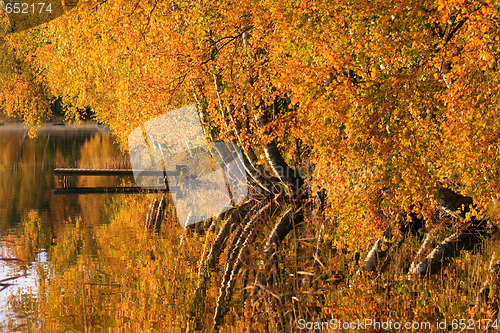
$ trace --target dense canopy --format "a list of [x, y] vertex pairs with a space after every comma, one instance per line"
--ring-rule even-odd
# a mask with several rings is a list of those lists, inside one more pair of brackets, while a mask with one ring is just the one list
[[[418, 202], [426, 217], [433, 207], [436, 190], [444, 186], [471, 197], [484, 209], [499, 193], [500, 119], [497, 115], [499, 99], [499, 59], [500, 4], [490, 0], [478, 1], [451, 0], [427, 1], [274, 1], [167, 1], [85, 0], [66, 14], [48, 23], [22, 32], [7, 34], [1, 39], [0, 106], [5, 113], [22, 117], [32, 124], [48, 116], [50, 102], [60, 97], [68, 117], [78, 117], [80, 110], [90, 107], [97, 119], [109, 125], [125, 147], [127, 135], [140, 123], [180, 106], [196, 103], [212, 138], [234, 141], [244, 148], [274, 140], [288, 164], [300, 171], [308, 183], [327, 191], [328, 212], [338, 220], [348, 243], [356, 243], [383, 225], [382, 216], [392, 216]], [[262, 116], [269, 118], [263, 129], [258, 125]], [[265, 159], [258, 148], [255, 155], [265, 164]]]

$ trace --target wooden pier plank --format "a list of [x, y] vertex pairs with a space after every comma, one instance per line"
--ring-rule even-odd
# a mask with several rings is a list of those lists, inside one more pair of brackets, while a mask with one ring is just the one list
[[[52, 173], [57, 176], [134, 176], [134, 169], [93, 169], [71, 168], [55, 168]], [[175, 171], [166, 171], [165, 173], [161, 170], [153, 170], [135, 171], [142, 176], [155, 176], [160, 177], [165, 175], [168, 176], [176, 176], [180, 174], [180, 167]]]
[[146, 194], [151, 193], [166, 192], [173, 192], [178, 188], [176, 187], [169, 191], [168, 189], [150, 189], [134, 186], [129, 187], [80, 187], [60, 188], [54, 189], [54, 194], [116, 194], [120, 194], [141, 193]]

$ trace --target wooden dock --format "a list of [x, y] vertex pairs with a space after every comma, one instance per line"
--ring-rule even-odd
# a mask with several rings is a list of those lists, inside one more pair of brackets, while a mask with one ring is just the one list
[[[52, 173], [57, 176], [134, 176], [134, 169], [93, 169], [71, 168], [55, 168]], [[135, 173], [142, 176], [155, 176], [159, 177], [164, 176], [178, 176], [182, 169], [186, 166], [177, 166], [176, 171], [149, 170], [136, 170]]]
[[169, 176], [176, 176], [180, 175], [182, 169], [186, 167], [185, 165], [177, 165], [175, 171], [151, 170], [140, 170], [126, 169], [93, 169], [71, 168], [56, 168], [52, 171], [55, 176], [62, 177], [64, 187], [60, 188], [54, 189], [54, 194], [116, 194], [121, 193], [125, 194], [138, 193], [143, 193], [141, 194], [164, 192], [165, 193], [174, 193], [178, 188], [173, 188], [169, 189], [167, 184], [166, 188], [161, 188], [149, 189], [144, 187], [132, 186], [100, 187], [72, 187], [69, 185], [73, 182], [70, 181], [72, 176], [127, 176], [131, 177], [135, 174], [141, 176], [157, 177], [159, 180]]
[[168, 189], [151, 189], [140, 187], [135, 186], [125, 187], [120, 187], [78, 187], [60, 188], [54, 189], [54, 194], [129, 194], [136, 193], [140, 194], [159, 193], [170, 193], [175, 192], [176, 188]]

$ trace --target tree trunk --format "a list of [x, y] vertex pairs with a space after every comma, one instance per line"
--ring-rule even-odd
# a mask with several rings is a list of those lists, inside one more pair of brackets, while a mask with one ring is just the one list
[[[290, 167], [283, 158], [277, 146], [276, 140], [272, 139], [269, 143], [263, 145], [264, 152], [271, 168], [276, 177], [280, 179], [282, 183], [286, 185], [288, 192], [294, 196], [298, 196], [304, 193], [304, 181], [298, 172]], [[269, 135], [269, 133], [264, 127], [269, 123], [268, 118], [264, 115], [256, 118], [259, 128], [264, 130], [264, 135]]]
[[452, 258], [460, 254], [460, 251], [465, 250], [472, 250], [474, 246], [482, 242], [483, 237], [487, 231], [485, 221], [479, 220], [473, 220], [469, 226], [455, 233], [448, 237], [440, 244], [423, 260], [419, 263], [413, 266], [412, 270], [409, 273], [414, 275], [420, 278], [437, 273], [440, 271], [444, 264], [448, 262]]
[[384, 232], [382, 237], [377, 240], [372, 248], [367, 255], [364, 261], [364, 269], [368, 271], [375, 271], [379, 265], [380, 262], [383, 262], [379, 270], [383, 270], [387, 263], [386, 258], [388, 252], [392, 247], [400, 245], [404, 238], [398, 240], [393, 238], [394, 233], [394, 229], [398, 229], [400, 234], [404, 237], [406, 233], [414, 234], [418, 234], [418, 231], [424, 226], [424, 221], [413, 212], [411, 212], [405, 216], [410, 216], [411, 221], [406, 221], [406, 218], [403, 218], [392, 225], [388, 226]]
[[422, 243], [410, 266], [408, 273], [409, 275], [414, 274], [418, 274], [418, 267], [420, 263], [432, 250], [435, 246], [435, 238], [431, 231], [430, 233], [426, 234]]

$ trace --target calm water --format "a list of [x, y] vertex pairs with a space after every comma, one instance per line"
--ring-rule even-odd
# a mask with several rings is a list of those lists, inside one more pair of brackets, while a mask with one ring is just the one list
[[[103, 128], [96, 125], [76, 125], [56, 126], [48, 125], [41, 128], [37, 139], [28, 138], [27, 129], [20, 125], [7, 125], [0, 127], [0, 239], [1, 250], [0, 257], [10, 261], [0, 260], [0, 280], [22, 275], [24, 276], [11, 281], [13, 285], [5, 287], [0, 293], [0, 331], [7, 321], [15, 320], [17, 315], [8, 311], [7, 301], [11, 295], [36, 290], [39, 267], [47, 264], [47, 244], [53, 245], [63, 241], [64, 230], [70, 220], [88, 227], [96, 227], [110, 222], [106, 207], [114, 195], [103, 194], [67, 195], [54, 194], [54, 189], [64, 186], [52, 172], [54, 168], [69, 167], [92, 168], [128, 168], [128, 157], [123, 155], [115, 144], [110, 133]], [[71, 185], [81, 187], [106, 186], [116, 186], [131, 179], [125, 178], [99, 176], [95, 177], [82, 176], [75, 179]], [[32, 247], [33, 241], [13, 245], [12, 234], [24, 227], [24, 237], [28, 237], [30, 224], [34, 228], [39, 247]], [[21, 253], [25, 258], [16, 258]]]

